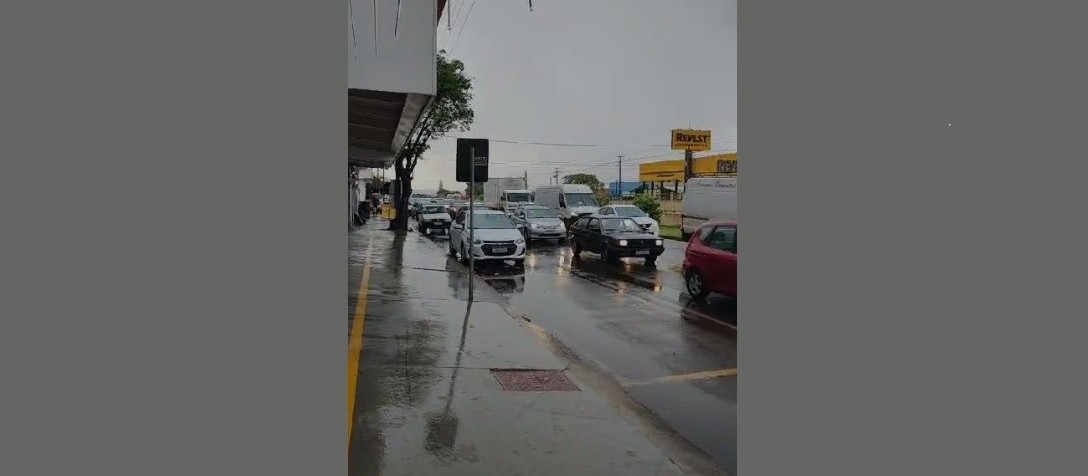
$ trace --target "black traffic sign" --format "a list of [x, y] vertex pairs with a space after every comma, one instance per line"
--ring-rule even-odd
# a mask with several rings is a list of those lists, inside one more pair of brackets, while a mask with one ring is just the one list
[[466, 183], [471, 182], [472, 167], [471, 163], [475, 163], [475, 182], [478, 183], [488, 182], [489, 142], [487, 139], [475, 139], [457, 138], [457, 145], [456, 168], [456, 181]]

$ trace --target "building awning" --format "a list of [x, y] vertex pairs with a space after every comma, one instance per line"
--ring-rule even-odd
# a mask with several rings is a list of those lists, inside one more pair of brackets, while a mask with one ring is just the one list
[[419, 94], [386, 92], [366, 90], [349, 90], [348, 99], [348, 153], [350, 165], [365, 167], [382, 168], [391, 166], [396, 154], [403, 146], [408, 136], [430, 100], [430, 96]]

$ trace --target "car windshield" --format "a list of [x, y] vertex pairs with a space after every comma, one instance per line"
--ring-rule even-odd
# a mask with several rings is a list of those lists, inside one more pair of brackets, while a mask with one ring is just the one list
[[445, 213], [445, 209], [440, 206], [429, 205], [422, 207], [421, 212], [424, 214], [436, 214]]
[[647, 215], [644, 211], [637, 207], [629, 206], [631, 207], [615, 207], [616, 214], [623, 217], [646, 217]]
[[599, 206], [593, 194], [591, 193], [567, 193], [565, 196], [565, 203], [566, 207], [590, 206], [595, 207]]
[[617, 217], [615, 218], [602, 218], [601, 220], [602, 232], [640, 232], [641, 228], [634, 220], [624, 217]]
[[526, 209], [525, 212], [527, 218], [557, 218], [558, 216], [557, 211], [550, 209], [541, 208], [539, 209]]
[[482, 214], [476, 213], [472, 220], [472, 226], [478, 229], [511, 229], [516, 227], [514, 225], [505, 214]]
[[527, 193], [508, 193], [506, 200], [510, 202], [530, 202], [532, 199], [531, 194]]

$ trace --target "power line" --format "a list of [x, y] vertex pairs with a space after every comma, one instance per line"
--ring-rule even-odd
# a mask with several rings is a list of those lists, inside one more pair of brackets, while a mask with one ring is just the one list
[[450, 54], [452, 55], [457, 46], [462, 35], [465, 27], [470, 19], [471, 14], [475, 4], [477, 0], [473, 0], [469, 7], [465, 16], [465, 19], [460, 28], [457, 36], [454, 42], [452, 42], [450, 49]]
[[[671, 147], [671, 144], [590, 144], [568, 143], [541, 142], [529, 141], [519, 141], [489, 138], [489, 142], [494, 142], [508, 144], [527, 145], [546, 146], [569, 147], [637, 147], [648, 148]], [[730, 140], [726, 141], [718, 141], [718, 143], [727, 144], [737, 143], [737, 140]], [[457, 139], [457, 137], [448, 137], [452, 139]]]

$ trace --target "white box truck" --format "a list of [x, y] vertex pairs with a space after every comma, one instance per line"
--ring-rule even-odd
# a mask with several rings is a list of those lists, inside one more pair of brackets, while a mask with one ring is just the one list
[[534, 190], [533, 197], [536, 204], [546, 206], [557, 210], [561, 218], [567, 221], [571, 218], [586, 214], [596, 213], [600, 206], [592, 189], [588, 185], [572, 184], [552, 185], [539, 187]]
[[491, 178], [483, 184], [483, 200], [486, 205], [491, 208], [505, 211], [521, 203], [528, 203], [532, 202], [532, 193], [527, 188], [524, 177], [513, 177], [511, 178]]
[[681, 231], [683, 239], [687, 240], [691, 234], [703, 224], [710, 221], [737, 220], [737, 177], [702, 177], [691, 179], [686, 183], [682, 202], [681, 217]]

